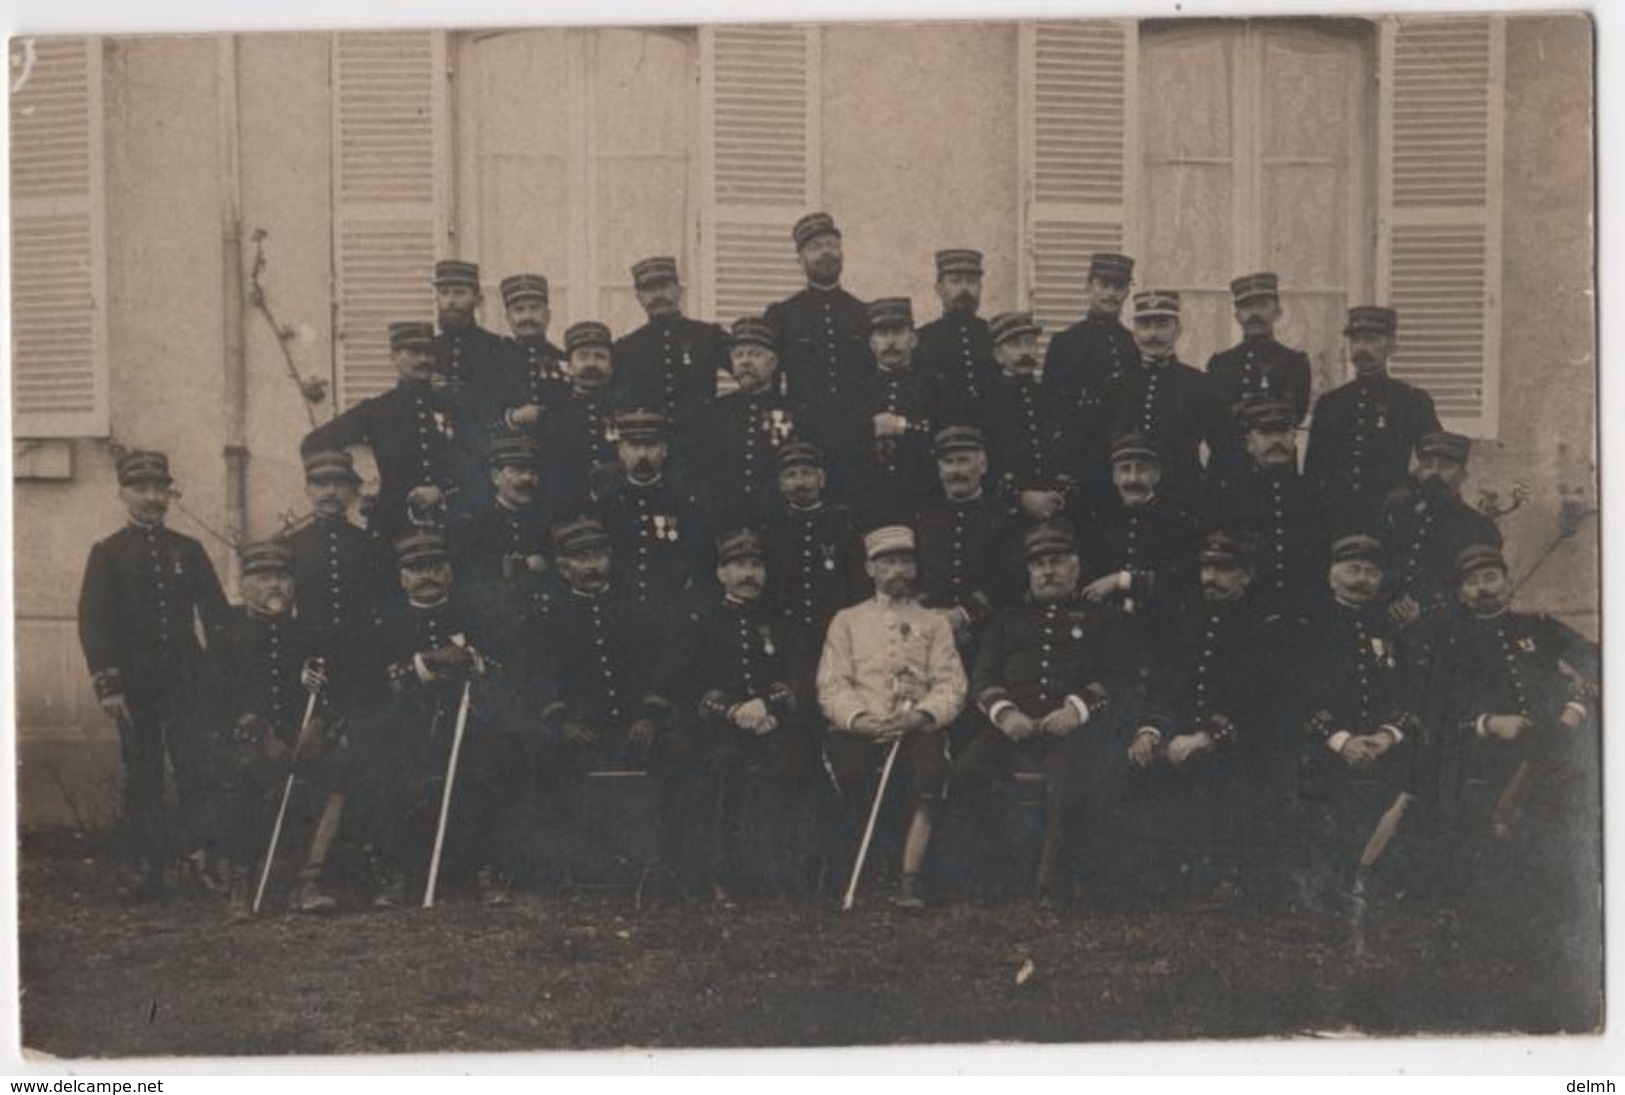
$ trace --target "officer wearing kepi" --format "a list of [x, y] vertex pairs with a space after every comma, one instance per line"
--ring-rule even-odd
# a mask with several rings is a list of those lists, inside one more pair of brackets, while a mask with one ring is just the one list
[[412, 529], [456, 523], [469, 504], [467, 447], [478, 432], [471, 424], [460, 400], [448, 398], [442, 375], [436, 372], [434, 331], [429, 323], [397, 322], [389, 325], [391, 356], [399, 377], [396, 387], [362, 401], [309, 433], [301, 444], [301, 455], [365, 445], [371, 449], [379, 474], [379, 486], [368, 516], [368, 530], [388, 542]]
[[[808, 213], [795, 224], [792, 234], [799, 261], [807, 277], [807, 288], [768, 307], [764, 317], [775, 332], [790, 403], [802, 420], [806, 437], [832, 458], [838, 458], [846, 427], [847, 409], [862, 379], [873, 372], [874, 365], [868, 342], [870, 327], [866, 306], [840, 286], [843, 261], [841, 233], [828, 213]], [[831, 468], [834, 488], [845, 491], [844, 467]]]
[[1138, 362], [1105, 381], [1106, 418], [1112, 433], [1137, 432], [1145, 436], [1161, 455], [1163, 470], [1162, 491], [1192, 506], [1198, 506], [1204, 475], [1199, 452], [1205, 443], [1210, 453], [1229, 441], [1230, 414], [1216, 380], [1178, 360], [1175, 348], [1181, 333], [1181, 302], [1178, 292], [1151, 291], [1134, 294], [1134, 339], [1139, 352]]
[[251, 909], [251, 887], [260, 876], [287, 775], [299, 775], [280, 840], [310, 828], [310, 840], [289, 905], [296, 913], [324, 913], [336, 910], [338, 901], [324, 888], [322, 875], [343, 816], [351, 766], [340, 710], [330, 687], [330, 669], [317, 652], [311, 631], [295, 613], [296, 589], [291, 551], [285, 544], [274, 541], [247, 545], [240, 551], [243, 605], [219, 631], [207, 654], [206, 671], [198, 699], [199, 713], [213, 735], [216, 800], [211, 814], [230, 864], [230, 919], [247, 920]]
[[390, 579], [393, 569], [389, 550], [374, 536], [350, 521], [348, 515], [361, 483], [349, 452], [341, 450], [311, 450], [304, 457], [307, 496], [312, 504], [312, 520], [284, 535], [291, 557], [296, 613], [311, 632], [315, 650], [333, 668], [352, 661], [359, 644], [379, 624], [386, 607], [396, 595]]
[[[463, 402], [472, 419], [487, 431], [501, 415], [507, 393], [508, 351], [504, 339], [479, 325], [478, 311], [483, 302], [478, 264], [459, 260], [442, 260], [435, 263], [433, 283], [439, 332], [435, 340], [435, 369], [448, 380], [455, 398]], [[482, 449], [485, 438], [480, 437], [475, 448]]]
[[668, 613], [676, 610], [678, 600], [699, 577], [708, 537], [698, 500], [669, 465], [669, 421], [657, 410], [635, 409], [620, 413], [616, 418], [619, 466], [596, 495], [597, 506], [611, 539], [623, 588], [640, 613]]
[[1389, 495], [1385, 504], [1386, 532], [1395, 551], [1390, 612], [1403, 627], [1429, 616], [1436, 616], [1455, 604], [1456, 559], [1465, 548], [1479, 543], [1499, 547], [1503, 540], [1495, 521], [1467, 504], [1461, 497], [1471, 445], [1469, 437], [1443, 432], [1427, 434], [1417, 442], [1415, 468]]
[[1384, 501], [1406, 476], [1414, 446], [1423, 436], [1442, 430], [1431, 396], [1423, 390], [1393, 378], [1386, 369], [1397, 335], [1397, 313], [1387, 307], [1361, 306], [1350, 308], [1345, 332], [1356, 378], [1319, 397], [1305, 457], [1305, 474], [1327, 502], [1334, 528], [1374, 530], [1382, 528]]
[[1234, 410], [1247, 400], [1265, 397], [1285, 400], [1290, 406], [1295, 428], [1308, 412], [1312, 381], [1309, 357], [1303, 351], [1284, 346], [1273, 337], [1281, 313], [1278, 276], [1271, 272], [1258, 272], [1233, 279], [1231, 287], [1236, 319], [1242, 330], [1243, 342], [1212, 355], [1205, 370], [1221, 385], [1227, 404]]
[[917, 328], [919, 368], [933, 374], [944, 399], [945, 423], [979, 423], [978, 407], [995, 375], [988, 321], [978, 315], [983, 283], [983, 255], [979, 250], [955, 248], [936, 252], [936, 291], [943, 305], [943, 315]]
[[609, 396], [614, 376], [613, 342], [608, 327], [596, 321], [584, 321], [571, 325], [565, 332], [567, 355], [565, 370], [571, 385], [566, 397], [546, 412], [533, 432], [541, 439], [545, 465], [557, 487], [553, 500], [559, 513], [585, 505], [592, 494], [595, 476], [604, 475], [618, 463], [615, 413]]
[[713, 528], [762, 527], [781, 506], [777, 482], [779, 449], [788, 442], [799, 439], [796, 416], [777, 388], [778, 356], [771, 329], [761, 317], [740, 317], [733, 325], [730, 358], [738, 388], [696, 415], [696, 424], [685, 446], [691, 467], [705, 469], [704, 481], [696, 485], [704, 494], [704, 505]]
[[649, 318], [647, 323], [617, 340], [612, 351], [617, 367], [612, 401], [617, 408], [647, 408], [663, 411], [680, 435], [700, 409], [716, 401], [718, 374], [728, 372], [730, 339], [720, 326], [688, 318], [682, 312], [683, 287], [679, 280], [676, 259], [666, 255], [642, 259], [631, 267], [635, 295]]
[[1083, 319], [1055, 335], [1046, 350], [1043, 369], [1044, 388], [1069, 406], [1083, 399], [1087, 405], [1101, 400], [1107, 382], [1137, 363], [1139, 353], [1133, 337], [1119, 317], [1133, 280], [1134, 260], [1127, 255], [1099, 251], [1091, 256], [1087, 281], [1088, 311]]
[[998, 373], [984, 388], [984, 402], [973, 421], [984, 423], [992, 478], [1032, 524], [1066, 514], [1079, 503], [1079, 479], [1084, 469], [1084, 454], [1102, 444], [1103, 422], [1086, 418], [1079, 406], [1062, 403], [1043, 389], [1037, 374], [1039, 327], [1028, 312], [1008, 312], [995, 316], [990, 327]]
[[548, 340], [547, 332], [551, 317], [548, 280], [539, 274], [521, 273], [503, 279], [500, 285], [507, 319], [512, 335], [506, 342], [504, 426], [509, 430], [530, 429], [537, 424], [544, 409], [555, 405], [568, 392], [569, 382], [563, 368], [564, 351]]
[[754, 755], [768, 776], [765, 847], [775, 849], [781, 861], [796, 860], [794, 844], [806, 806], [807, 778], [815, 768], [819, 743], [808, 634], [790, 620], [773, 615], [765, 605], [766, 571], [761, 537], [751, 529], [725, 531], [716, 541], [716, 572], [723, 594], [697, 613], [686, 643], [694, 657], [682, 672], [698, 718], [703, 742], [710, 750], [706, 824], [706, 852], [713, 897], [719, 904], [731, 904], [736, 881], [734, 844], [744, 795], [748, 760]]
[[1329, 543], [1324, 504], [1298, 469], [1293, 405], [1284, 399], [1258, 397], [1244, 401], [1236, 414], [1244, 445], [1242, 461], [1232, 465], [1217, 484], [1210, 507], [1215, 522], [1231, 529], [1246, 529], [1256, 537], [1259, 549], [1256, 594], [1278, 612], [1295, 612], [1314, 600], [1324, 585], [1324, 562]]
[[167, 854], [163, 813], [166, 753], [176, 772], [181, 813], [195, 840], [200, 822], [206, 750], [185, 706], [200, 667], [202, 652], [195, 633], [199, 622], [209, 637], [229, 620], [229, 607], [212, 564], [199, 541], [166, 528], [163, 521], [173, 492], [167, 456], [161, 452], [128, 451], [117, 459], [118, 491], [130, 517], [126, 526], [90, 548], [78, 605], [79, 638], [100, 706], [117, 723], [123, 771], [123, 810], [130, 860], [124, 893], [133, 900], [154, 897], [161, 891]]
[[899, 297], [878, 299], [868, 306], [870, 325], [869, 340], [877, 368], [854, 385], [850, 423], [851, 498], [859, 522], [869, 527], [907, 519], [934, 488], [932, 440], [941, 421], [941, 396], [933, 377], [914, 366], [917, 343], [910, 300]]
[[865, 598], [869, 591], [859, 533], [847, 506], [827, 499], [824, 458], [818, 447], [800, 440], [782, 446], [778, 455], [778, 479], [783, 505], [764, 531], [770, 602], [777, 612], [793, 619], [813, 634], [822, 636], [836, 611]]
[[1044, 830], [1033, 894], [1041, 902], [1050, 900], [1058, 880], [1068, 812], [1077, 796], [1076, 777], [1085, 756], [1104, 761], [1111, 738], [1103, 728], [1113, 692], [1121, 696], [1132, 686], [1122, 644], [1116, 640], [1114, 610], [1089, 606], [1078, 597], [1079, 564], [1076, 541], [1065, 522], [1036, 525], [1025, 534], [1022, 546], [1029, 574], [1027, 600], [996, 613], [984, 635], [971, 680], [971, 698], [982, 718], [975, 735], [954, 761], [953, 785], [963, 790], [976, 809], [980, 840], [998, 859], [984, 856], [983, 871], [1009, 859], [994, 798], [997, 781], [1006, 778], [1022, 752], [1034, 761], [1044, 776]]

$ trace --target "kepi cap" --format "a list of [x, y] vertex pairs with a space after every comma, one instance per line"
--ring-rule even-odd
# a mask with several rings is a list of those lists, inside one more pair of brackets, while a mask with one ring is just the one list
[[865, 555], [870, 561], [887, 554], [903, 552], [912, 553], [915, 549], [915, 539], [913, 530], [905, 525], [880, 526], [866, 534], [864, 538]]
[[522, 273], [504, 278], [499, 285], [505, 306], [510, 307], [518, 301], [529, 299], [537, 299], [546, 304], [549, 300], [549, 285], [546, 277], [538, 274]]
[[799, 219], [793, 227], [792, 235], [798, 251], [814, 239], [824, 235], [833, 235], [840, 239], [841, 234], [830, 215], [823, 212], [814, 212], [806, 215]]
[[1032, 313], [1023, 311], [1012, 311], [998, 314], [989, 321], [989, 334], [994, 345], [1019, 336], [1041, 334], [1042, 328], [1034, 319]]
[[159, 482], [166, 485], [172, 484], [167, 455], [157, 451], [132, 450], [118, 458], [116, 469], [119, 486], [126, 486], [141, 482]]
[[433, 284], [438, 288], [462, 286], [478, 290], [480, 286], [480, 276], [478, 264], [456, 259], [440, 260], [435, 264]]

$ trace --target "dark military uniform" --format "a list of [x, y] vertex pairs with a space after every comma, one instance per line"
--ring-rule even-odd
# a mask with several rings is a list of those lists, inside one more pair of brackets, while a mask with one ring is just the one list
[[1193, 596], [1196, 573], [1195, 559], [1202, 533], [1201, 519], [1178, 502], [1158, 493], [1145, 504], [1129, 506], [1116, 496], [1103, 508], [1091, 514], [1083, 529], [1081, 557], [1084, 584], [1112, 573], [1128, 573], [1128, 585], [1118, 600], [1127, 616], [1151, 620], [1159, 611], [1176, 607]]
[[1302, 351], [1288, 347], [1271, 338], [1247, 339], [1228, 349], [1217, 352], [1207, 361], [1206, 372], [1219, 385], [1227, 406], [1233, 408], [1250, 399], [1261, 397], [1288, 400], [1294, 409], [1296, 422], [1302, 422], [1310, 403], [1312, 378], [1309, 356]]
[[610, 535], [619, 585], [639, 612], [663, 615], [676, 609], [679, 598], [707, 571], [709, 534], [697, 498], [668, 471], [653, 483], [639, 484], [622, 472], [608, 482], [597, 497], [597, 508]]
[[515, 635], [493, 633], [457, 598], [432, 606], [404, 605], [389, 616], [377, 632], [378, 696], [352, 735], [357, 747], [364, 838], [391, 871], [405, 870], [414, 901], [431, 855], [464, 682], [462, 678], [439, 674], [427, 659], [434, 652], [466, 643], [484, 657], [470, 687], [471, 700], [442, 861], [442, 878], [455, 881], [506, 858], [494, 845], [494, 835], [528, 780], [527, 739], [536, 736], [533, 691], [535, 672]]
[[1455, 603], [1455, 560], [1464, 549], [1477, 543], [1501, 547], [1503, 539], [1495, 520], [1468, 505], [1445, 485], [1437, 481], [1419, 482], [1409, 477], [1388, 496], [1385, 507], [1385, 541], [1392, 551], [1393, 595], [1413, 597], [1425, 616], [1449, 611]]
[[768, 567], [768, 600], [777, 611], [815, 634], [822, 634], [837, 611], [865, 598], [872, 590], [865, 573], [858, 531], [846, 506], [824, 502], [806, 510], [784, 505], [764, 530], [764, 543]]
[[[295, 584], [296, 613], [311, 633], [314, 650], [335, 667], [356, 665], [357, 641], [364, 641], [399, 594], [390, 553], [376, 537], [347, 520], [317, 518], [286, 536]], [[351, 675], [335, 670], [335, 680]]]
[[560, 513], [583, 505], [592, 494], [594, 474], [618, 464], [618, 432], [607, 393], [587, 394], [572, 390], [562, 401], [544, 413], [537, 432], [542, 444], [545, 486], [551, 509]]
[[[648, 770], [659, 783], [660, 849], [670, 867], [680, 862], [687, 831], [684, 800], [694, 744], [683, 722], [674, 718], [667, 686], [679, 675], [672, 668], [686, 652], [632, 600], [623, 584], [613, 581], [607, 590], [596, 593], [578, 592], [559, 582], [541, 597], [529, 640], [545, 698], [540, 713], [547, 745], [542, 770], [547, 797], [563, 818], [574, 816], [574, 796], [586, 774], [596, 770]], [[607, 546], [609, 540], [598, 520], [587, 518], [554, 528], [555, 553], [559, 555], [588, 546]], [[631, 740], [629, 730], [644, 719], [658, 728], [651, 743], [641, 746]], [[569, 740], [572, 726], [587, 728], [596, 738], [589, 743]]]
[[[78, 613], [80, 643], [99, 699], [122, 694], [131, 718], [118, 727], [123, 768], [123, 810], [134, 853], [154, 875], [165, 858], [162, 819], [166, 749], [175, 769], [183, 818], [196, 827], [207, 756], [198, 731], [184, 709], [184, 700], [194, 686], [202, 655], [196, 632], [199, 620], [208, 636], [229, 620], [229, 607], [212, 564], [199, 541], [161, 526], [131, 524], [91, 547], [81, 588]], [[130, 453], [120, 461], [120, 483], [144, 477], [169, 481], [166, 459], [160, 454]]]
[[[1203, 865], [1220, 870], [1245, 866], [1248, 837], [1264, 825], [1286, 795], [1279, 768], [1280, 742], [1269, 713], [1271, 686], [1278, 673], [1279, 629], [1247, 596], [1227, 604], [1196, 603], [1166, 620], [1157, 647], [1158, 660], [1149, 677], [1158, 702], [1136, 725], [1148, 725], [1159, 730], [1164, 748], [1176, 737], [1203, 731], [1215, 742], [1212, 753], [1177, 769], [1160, 761], [1147, 770], [1129, 770], [1125, 797], [1113, 812], [1112, 827], [1124, 826], [1151, 858], [1166, 868]], [[1228, 538], [1215, 533], [1201, 557], [1222, 553], [1239, 558]]]
[[777, 483], [779, 448], [788, 442], [800, 439], [796, 415], [782, 397], [770, 391], [753, 392], [735, 391], [699, 412], [686, 449], [689, 467], [703, 469], [702, 489], [708, 522], [713, 529], [746, 527], [761, 528], [783, 506]]
[[1257, 567], [1253, 594], [1268, 610], [1292, 613], [1314, 599], [1325, 586], [1325, 566], [1330, 542], [1323, 501], [1294, 465], [1277, 468], [1262, 467], [1249, 463], [1221, 480], [1209, 505], [1214, 524], [1233, 531], [1247, 531], [1255, 537], [1257, 545]]
[[1067, 403], [1077, 402], [1081, 394], [1085, 400], [1098, 400], [1109, 382], [1138, 365], [1140, 356], [1131, 331], [1125, 327], [1117, 316], [1091, 312], [1078, 322], [1056, 334], [1046, 348], [1043, 369], [1044, 389]]
[[988, 321], [979, 316], [951, 312], [917, 328], [918, 343], [914, 367], [932, 376], [941, 394], [944, 425], [982, 423], [981, 402], [990, 392], [999, 372], [993, 361]]
[[[1060, 861], [1066, 816], [1076, 796], [1075, 779], [1086, 757], [1096, 769], [1104, 767], [1115, 753], [1119, 735], [1104, 729], [1112, 696], [1122, 701], [1134, 686], [1116, 631], [1116, 610], [1088, 605], [1075, 593], [1043, 604], [1032, 599], [997, 612], [984, 632], [971, 680], [970, 695], [980, 715], [977, 733], [955, 759], [952, 779], [976, 805], [984, 840], [997, 825], [988, 800], [993, 781], [1007, 777], [1019, 763], [1039, 769], [1044, 775], [1044, 840], [1038, 868], [1038, 889], [1041, 894], [1049, 890]], [[1064, 738], [1041, 734], [1016, 742], [998, 728], [997, 720], [1010, 704], [1035, 723], [1065, 705], [1073, 705], [1085, 724]], [[1027, 536], [1026, 553], [1075, 551], [1069, 534], [1056, 535], [1043, 525]]]
[[[855, 476], [851, 483], [852, 505], [859, 522], [867, 527], [905, 520], [923, 500], [937, 490], [936, 467], [931, 445], [941, 418], [940, 394], [932, 377], [912, 368], [892, 370], [879, 369], [857, 385], [850, 405], [852, 445], [848, 464]], [[907, 422], [901, 435], [877, 438], [872, 417], [882, 412], [900, 416]]]
[[1368, 530], [1381, 529], [1384, 499], [1405, 479], [1415, 443], [1425, 435], [1441, 430], [1431, 397], [1424, 391], [1379, 372], [1359, 377], [1321, 396], [1317, 402], [1305, 459], [1305, 475], [1327, 502], [1336, 533], [1361, 528]]
[[408, 513], [407, 495], [418, 486], [436, 486], [446, 495], [448, 524], [456, 524], [471, 511], [471, 500], [487, 497], [488, 487], [475, 486], [483, 481], [483, 460], [476, 460], [472, 450], [483, 430], [470, 421], [458, 402], [432, 390], [428, 383], [402, 380], [396, 387], [359, 403], [308, 434], [300, 446], [302, 454], [366, 444], [371, 449], [379, 472], [379, 486], [368, 517], [368, 529], [386, 542], [410, 530], [421, 518]]
[[[687, 635], [692, 659], [683, 667], [685, 704], [696, 713], [702, 741], [710, 748], [707, 824], [707, 861], [713, 880], [727, 885], [733, 860], [731, 849], [742, 804], [747, 763], [754, 757], [770, 778], [770, 831], [765, 845], [783, 855], [799, 835], [794, 824], [802, 812], [806, 778], [815, 770], [820, 730], [812, 680], [814, 652], [811, 637], [791, 621], [773, 615], [761, 601], [746, 603], [726, 597], [696, 612]], [[778, 726], [759, 735], [734, 723], [730, 714], [741, 704], [761, 700]], [[760, 557], [761, 543], [757, 534], [747, 531], [724, 536], [718, 546], [719, 564], [746, 552]]]
[[717, 400], [717, 373], [728, 371], [730, 342], [727, 332], [717, 325], [677, 315], [656, 318], [616, 341], [612, 350], [616, 370], [611, 399], [616, 408], [641, 408], [662, 410], [681, 431], [701, 409]]
[[1062, 403], [1033, 379], [999, 375], [987, 386], [979, 420], [987, 436], [990, 479], [1013, 497], [1024, 491], [1056, 491], [1064, 496], [1075, 505], [1088, 454], [1098, 449], [1102, 427], [1100, 422], [1087, 420], [1077, 405]]
[[505, 395], [502, 401], [504, 410], [526, 405], [536, 405], [545, 409], [555, 406], [569, 396], [570, 383], [563, 370], [564, 351], [543, 337], [521, 336], [506, 339]]
[[[1421, 747], [1421, 725], [1416, 716], [1415, 678], [1395, 626], [1379, 603], [1357, 608], [1327, 597], [1293, 630], [1287, 674], [1284, 718], [1297, 735], [1299, 762], [1297, 785], [1298, 831], [1303, 848], [1298, 860], [1311, 886], [1320, 893], [1348, 881], [1376, 824], [1401, 791], [1412, 789], [1416, 751]], [[1349, 735], [1366, 735], [1386, 727], [1399, 741], [1372, 768], [1354, 769], [1337, 755]], [[1365, 537], [1349, 537], [1333, 552], [1334, 560], [1343, 557], [1343, 543]]]
[[1024, 578], [1016, 542], [1016, 524], [1006, 499], [986, 489], [972, 499], [961, 501], [940, 496], [920, 509], [914, 523], [918, 540], [918, 587], [922, 604], [935, 609], [962, 609], [971, 634], [975, 634], [996, 609], [1018, 601]]
[[1122, 371], [1105, 387], [1105, 414], [1110, 433], [1138, 433], [1146, 437], [1161, 456], [1163, 471], [1161, 490], [1191, 505], [1198, 501], [1203, 479], [1199, 450], [1204, 441], [1210, 449], [1225, 443], [1229, 435], [1229, 410], [1216, 383], [1210, 377], [1171, 356], [1160, 364], [1140, 364]]
[[780, 369], [789, 403], [803, 425], [805, 436], [837, 461], [830, 469], [833, 489], [845, 491], [847, 483], [843, 458], [849, 430], [850, 408], [875, 368], [868, 342], [869, 324], [866, 304], [842, 289], [812, 286], [768, 307], [764, 317], [775, 331], [781, 357]]

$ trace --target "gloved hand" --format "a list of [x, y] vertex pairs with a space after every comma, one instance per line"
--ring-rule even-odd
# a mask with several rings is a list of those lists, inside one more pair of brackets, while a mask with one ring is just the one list
[[437, 649], [424, 653], [421, 658], [425, 666], [435, 678], [447, 680], [465, 680], [477, 675], [477, 657], [473, 651], [463, 646], [448, 644]]
[[329, 680], [325, 673], [326, 668], [324, 660], [318, 657], [313, 657], [306, 660], [302, 667], [300, 677], [302, 686], [309, 692], [320, 692], [328, 686]]
[[1114, 594], [1120, 591], [1120, 583], [1119, 572], [1114, 572], [1089, 582], [1083, 589], [1083, 598], [1090, 603], [1100, 603], [1106, 601]]
[[408, 492], [407, 501], [408, 506], [420, 511], [432, 510], [443, 506], [445, 502], [444, 494], [439, 487], [431, 485], [421, 485]]
[[1214, 749], [1214, 741], [1207, 732], [1198, 730], [1192, 733], [1176, 736], [1168, 743], [1167, 754], [1170, 765], [1178, 769], [1193, 762]]
[[763, 733], [760, 727], [762, 722], [770, 718], [766, 703], [761, 698], [753, 698], [735, 706], [730, 716], [735, 725], [753, 733]]
[[1138, 730], [1128, 752], [1128, 760], [1136, 767], [1143, 769], [1149, 766], [1154, 761], [1160, 745], [1160, 736], [1153, 728], [1143, 727]]
[[1047, 520], [1059, 512], [1064, 502], [1063, 497], [1055, 491], [1043, 490], [1026, 490], [1020, 492], [1019, 499], [1020, 506], [1026, 514], [1038, 520]]
[[566, 718], [562, 724], [562, 735], [565, 742], [575, 746], [584, 746], [592, 744], [598, 740], [598, 736], [595, 730], [587, 724], [574, 718]]
[[876, 438], [884, 438], [900, 436], [907, 430], [908, 420], [900, 415], [882, 411], [873, 415], [873, 425]]
[[1082, 719], [1070, 703], [1063, 703], [1062, 705], [1045, 715], [1040, 721], [1037, 728], [1041, 733], [1055, 737], [1065, 737], [1073, 731], [1081, 728], [1084, 724]]
[[1513, 741], [1532, 729], [1532, 722], [1522, 715], [1490, 715], [1485, 720], [1485, 729], [1488, 736], [1505, 741]]
[[541, 421], [542, 409], [538, 404], [526, 404], [509, 410], [507, 415], [510, 426], [515, 429], [525, 429], [536, 426]]
[[1001, 712], [996, 727], [1010, 740], [1017, 743], [1024, 740], [1036, 733], [1037, 727], [1032, 719], [1013, 706]]
[[1417, 601], [1407, 593], [1392, 602], [1388, 608], [1388, 613], [1391, 619], [1401, 627], [1409, 626], [1421, 618], [1421, 610]]

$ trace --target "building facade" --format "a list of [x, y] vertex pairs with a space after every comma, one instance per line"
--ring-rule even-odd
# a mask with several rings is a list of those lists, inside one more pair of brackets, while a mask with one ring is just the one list
[[[807, 210], [828, 209], [845, 232], [846, 283], [859, 297], [910, 295], [919, 316], [935, 315], [932, 252], [959, 245], [986, 253], [985, 313], [1030, 306], [1051, 332], [1081, 315], [1088, 253], [1119, 248], [1138, 257], [1138, 285], [1181, 290], [1187, 304], [1181, 358], [1196, 364], [1238, 339], [1227, 295], [1232, 276], [1264, 267], [1282, 276], [1281, 340], [1311, 353], [1317, 393], [1348, 378], [1340, 327], [1349, 304], [1391, 303], [1402, 315], [1394, 372], [1431, 390], [1448, 427], [1478, 438], [1466, 496], [1494, 495], [1511, 557], [1523, 601], [1597, 632], [1592, 27], [1583, 16], [787, 25], [14, 40], [12, 44], [13, 352], [17, 698], [23, 822], [98, 821], [110, 816], [117, 764], [115, 734], [94, 703], [75, 636], [76, 591], [90, 545], [121, 522], [110, 452], [116, 444], [167, 449], [183, 494], [170, 523], [204, 541], [231, 587], [231, 539], [264, 536], [304, 509], [297, 443], [310, 424], [392, 384], [385, 324], [432, 316], [431, 263], [451, 255], [480, 262], [486, 281], [485, 325], [505, 334], [496, 282], [523, 269], [549, 276], [555, 334], [579, 319], [604, 319], [618, 334], [641, 322], [628, 267], [646, 254], [677, 255], [692, 315], [728, 322], [800, 287], [788, 227]], [[324, 401], [308, 405], [293, 376], [327, 382]]]

